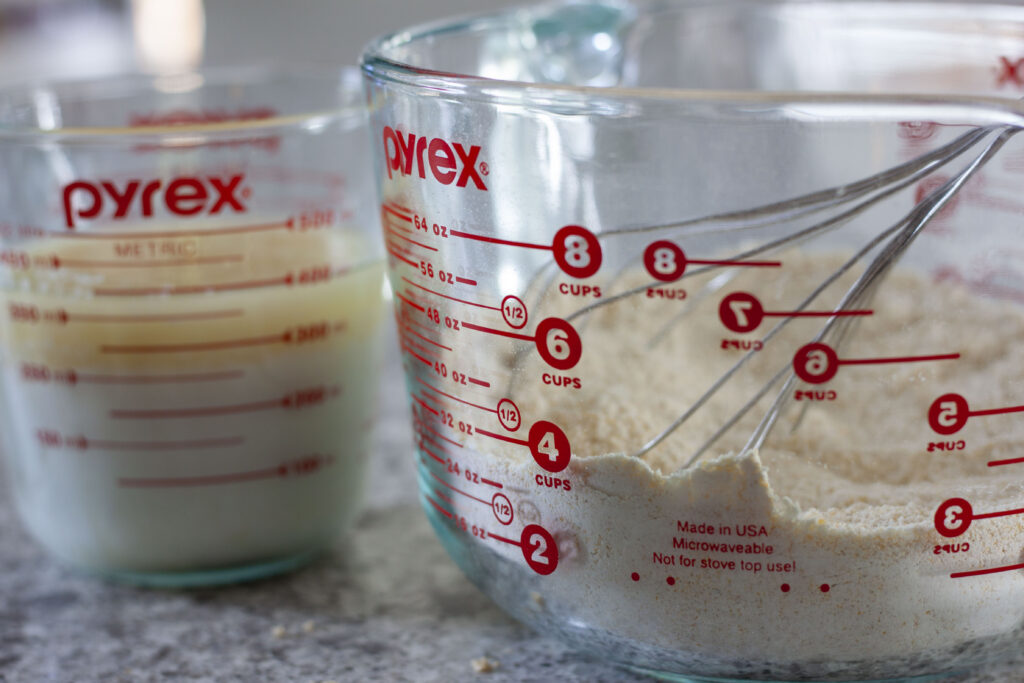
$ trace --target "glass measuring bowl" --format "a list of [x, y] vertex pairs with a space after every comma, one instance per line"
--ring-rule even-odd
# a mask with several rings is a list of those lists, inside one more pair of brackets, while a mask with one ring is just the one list
[[300, 566], [334, 538], [353, 518], [358, 507], [374, 412], [384, 273], [369, 186], [365, 110], [358, 71], [235, 69], [153, 78], [141, 77], [0, 91], [0, 432], [15, 504], [30, 533], [59, 559], [102, 575], [150, 585], [208, 584], [261, 577]]
[[469, 577], [507, 611], [536, 628], [620, 664], [671, 678], [795, 681], [896, 679], [942, 673], [1004, 660], [1020, 649], [1022, 619], [1024, 407], [1024, 271], [1020, 266], [1022, 148], [1024, 12], [1017, 4], [940, 3], [619, 2], [546, 5], [404, 31], [371, 44], [362, 60], [369, 91], [389, 264], [416, 433], [421, 501], [442, 542]]

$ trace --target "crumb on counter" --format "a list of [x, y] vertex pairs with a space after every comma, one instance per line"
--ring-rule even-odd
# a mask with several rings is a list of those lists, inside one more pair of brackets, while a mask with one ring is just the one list
[[271, 630], [271, 636], [276, 639], [280, 639], [284, 637], [287, 633], [285, 628], [280, 625], [275, 625]]
[[314, 631], [316, 625], [313, 620], [308, 620], [303, 622], [301, 626], [302, 631], [306, 633], [310, 633]]
[[479, 658], [473, 659], [471, 663], [474, 672], [478, 674], [489, 673], [495, 671], [499, 666], [499, 661], [484, 656]]

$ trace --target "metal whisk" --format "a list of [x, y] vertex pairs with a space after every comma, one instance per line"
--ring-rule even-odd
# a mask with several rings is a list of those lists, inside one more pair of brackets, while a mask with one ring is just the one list
[[[991, 126], [974, 128], [945, 145], [888, 170], [851, 183], [760, 206], [668, 224], [617, 228], [596, 234], [602, 241], [614, 236], [661, 232], [675, 239], [711, 232], [742, 232], [791, 223], [799, 219], [825, 214], [811, 225], [721, 259], [728, 262], [746, 261], [833, 231], [874, 206], [980, 146], [982, 150], [948, 181], [919, 200], [907, 214], [875, 235], [837, 269], [818, 284], [793, 310], [803, 312], [820, 294], [877, 249], [864, 270], [844, 294], [813, 340], [838, 348], [850, 330], [853, 318], [842, 314], [862, 306], [871, 297], [893, 265], [921, 233], [927, 224], [955, 197], [969, 179], [998, 153], [1008, 140], [1021, 131], [1019, 127]], [[784, 365], [692, 454], [681, 469], [690, 468], [727, 432], [778, 385], [782, 384], [769, 408], [743, 447], [744, 452], [759, 449], [777, 424], [791, 398], [797, 377], [790, 363]], [[678, 417], [630, 455], [640, 458], [660, 444], [702, 408], [756, 353], [753, 349], [742, 356]], [[602, 308], [634, 297], [650, 289], [675, 284], [657, 280], [623, 290], [581, 308], [566, 317], [570, 322]], [[704, 297], [720, 289], [733, 277], [734, 270], [723, 270], [704, 285], [697, 298]], [[686, 315], [685, 311], [673, 317], [649, 342], [653, 346]], [[765, 346], [794, 319], [785, 316], [761, 340]], [[718, 269], [722, 265], [706, 265], [686, 270], [679, 279], [697, 276]], [[612, 285], [630, 269], [626, 266], [612, 280]], [[549, 288], [540, 287], [539, 304]]]

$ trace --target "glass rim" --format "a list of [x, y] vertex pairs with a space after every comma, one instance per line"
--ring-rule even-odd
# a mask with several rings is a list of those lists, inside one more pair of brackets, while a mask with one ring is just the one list
[[72, 97], [85, 101], [96, 99], [105, 91], [124, 95], [153, 94], [175, 94], [199, 90], [213, 86], [257, 86], [276, 82], [313, 81], [352, 95], [336, 106], [290, 114], [275, 114], [264, 117], [223, 121], [96, 126], [55, 126], [51, 128], [6, 123], [0, 118], [0, 143], [62, 143], [111, 143], [121, 141], [167, 143], [184, 136], [194, 143], [197, 136], [210, 141], [261, 132], [292, 128], [318, 129], [336, 122], [359, 122], [365, 118], [365, 106], [359, 68], [355, 66], [334, 66], [319, 64], [261, 64], [241, 66], [206, 67], [166, 74], [129, 73], [72, 80], [44, 80], [0, 86], [0, 111], [20, 98], [21, 103], [31, 103], [33, 96], [50, 95], [58, 102]]
[[[929, 108], [952, 107], [978, 112], [1009, 116], [1003, 123], [1024, 126], [1024, 99], [986, 95], [965, 95], [942, 93], [918, 93], [908, 94], [849, 91], [692, 89], [665, 87], [625, 87], [533, 82], [488, 77], [461, 72], [419, 67], [391, 57], [395, 50], [441, 36], [514, 26], [513, 22], [540, 10], [575, 4], [572, 0], [550, 0], [545, 3], [515, 7], [426, 23], [380, 36], [369, 43], [362, 52], [359, 65], [367, 78], [465, 96], [469, 99], [535, 106], [546, 101], [564, 111], [572, 108], [573, 102], [582, 96], [610, 101], [633, 101], [732, 106], [748, 110], [759, 105], [774, 108], [803, 105], [817, 109], [862, 104], [868, 106]], [[819, 3], [806, 0], [647, 0], [636, 3], [639, 8], [662, 9], [672, 7], [758, 7], [790, 5], [863, 5], [921, 7], [941, 5], [977, 8], [981, 6], [1015, 8], [1024, 12], [1024, 2], [1012, 0], [994, 0], [973, 4], [964, 0], [834, 0]], [[557, 95], [568, 95], [567, 101], [557, 101]]]

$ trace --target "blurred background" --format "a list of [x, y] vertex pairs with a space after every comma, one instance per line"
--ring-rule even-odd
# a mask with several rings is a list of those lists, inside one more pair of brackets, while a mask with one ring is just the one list
[[134, 71], [165, 72], [197, 67], [282, 61], [355, 64], [364, 45], [375, 36], [429, 20], [517, 4], [517, 0], [287, 0], [51, 0], [0, 0], [0, 84], [59, 78], [79, 78]]

